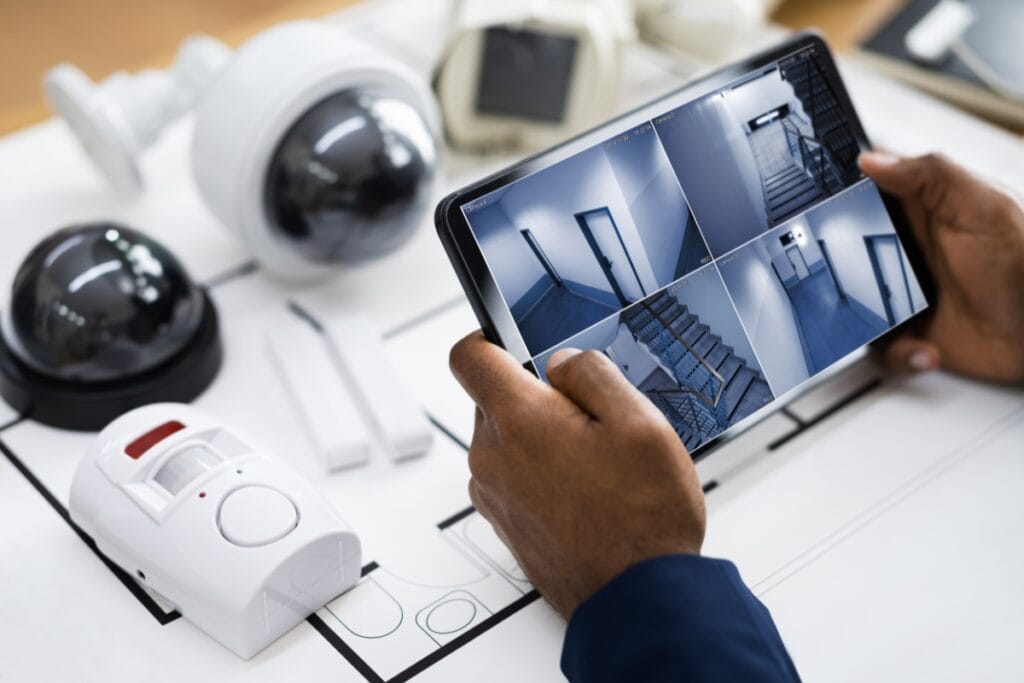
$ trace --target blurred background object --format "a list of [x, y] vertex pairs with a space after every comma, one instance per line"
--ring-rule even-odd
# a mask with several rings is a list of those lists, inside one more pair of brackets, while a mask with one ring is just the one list
[[64, 119], [74, 132], [84, 150], [118, 193], [131, 197], [142, 193], [143, 181], [137, 162], [138, 155], [157, 140], [165, 127], [180, 116], [193, 108], [230, 57], [231, 50], [213, 37], [193, 34], [185, 38], [180, 47], [174, 64], [166, 69], [146, 69], [136, 73], [117, 71], [96, 83], [75, 65], [64, 62], [49, 70], [44, 78], [44, 90], [54, 112]]
[[863, 42], [858, 57], [871, 67], [902, 80], [994, 121], [1015, 129], [1024, 130], [1024, 52], [1019, 43], [1024, 24], [1024, 3], [1019, 0], [910, 0], [890, 16]]
[[[47, 69], [61, 61], [72, 61], [96, 82], [119, 70], [132, 72], [170, 64], [182, 37], [194, 32], [207, 33], [234, 47], [267, 27], [290, 19], [319, 17], [372, 0], [224, 0], [215, 4], [189, 0], [170, 2], [163, 0], [110, 0], [100, 3], [83, 3], [70, 0], [40, 0], [36, 2], [0, 2], [0, 135], [48, 118], [49, 113], [38, 82]], [[648, 10], [651, 18], [663, 14], [665, 22], [640, 18], [638, 25], [640, 36], [664, 46], [683, 39], [690, 54], [714, 62], [714, 52], [757, 47], [757, 29], [743, 31], [732, 25], [738, 20], [767, 18], [770, 22], [792, 29], [817, 27], [838, 53], [849, 53], [868, 43], [899, 15], [901, 9], [924, 0], [715, 0], [632, 0], [639, 15]], [[1024, 7], [1019, 0], [964, 0], [973, 7], [994, 1]], [[448, 35], [423, 36], [440, 50]], [[982, 111], [985, 115], [1005, 124], [1013, 119]], [[928, 87], [918, 79], [917, 86]]]
[[38, 83], [46, 70], [60, 62], [73, 62], [94, 80], [101, 80], [118, 69], [133, 72], [144, 68], [163, 67], [172, 62], [179, 44], [186, 35], [199, 32], [215, 36], [235, 48], [260, 30], [289, 19], [318, 17], [353, 4], [358, 0], [224, 0], [218, 3], [195, 0], [105, 0], [98, 2], [83, 2], [76, 0], [41, 0], [34, 2], [12, 0], [0, 3], [0, 106], [0, 135], [51, 116]]
[[484, 150], [504, 147], [542, 149], [612, 117], [617, 103], [624, 50], [635, 38], [634, 3], [629, 0], [548, 0], [544, 2], [515, 2], [495, 3], [491, 0], [455, 0], [445, 48], [436, 76], [436, 91], [444, 116], [447, 137], [454, 145], [466, 149]]
[[[196, 0], [112, 0], [85, 3], [74, 0], [39, 0], [34, 2], [16, 1], [0, 2], [0, 135], [47, 118], [50, 114], [38, 83], [44, 72], [58, 62], [72, 61], [94, 80], [100, 80], [117, 70], [133, 71], [170, 64], [183, 36], [201, 31], [222, 40], [234, 47], [266, 27], [289, 19], [318, 17], [365, 0], [223, 0], [213, 3]], [[851, 47], [901, 2], [897, 0], [781, 0], [770, 18], [788, 27], [818, 26], [840, 52]], [[443, 41], [446, 36], [435, 36], [431, 40]]]

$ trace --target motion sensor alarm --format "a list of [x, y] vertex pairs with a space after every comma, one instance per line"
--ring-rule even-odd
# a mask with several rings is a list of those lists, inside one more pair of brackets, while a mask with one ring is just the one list
[[72, 520], [94, 539], [100, 551], [151, 591], [173, 605], [188, 620], [242, 658], [249, 659], [357, 581], [361, 572], [361, 543], [311, 485], [283, 463], [264, 454], [233, 429], [184, 404], [152, 404], [127, 413], [104, 428], [79, 464], [71, 485], [70, 508]]

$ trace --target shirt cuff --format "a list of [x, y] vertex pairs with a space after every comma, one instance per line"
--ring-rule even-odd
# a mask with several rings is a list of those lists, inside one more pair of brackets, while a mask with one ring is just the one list
[[646, 560], [626, 570], [579, 606], [569, 621], [562, 654], [561, 668], [570, 681], [663, 680], [710, 680], [791, 681], [799, 679], [768, 612], [743, 583], [735, 566], [731, 562], [692, 555], [672, 555]]

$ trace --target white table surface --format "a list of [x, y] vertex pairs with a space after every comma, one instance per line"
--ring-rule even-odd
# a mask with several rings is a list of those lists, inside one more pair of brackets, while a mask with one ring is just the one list
[[[888, 381], [770, 453], [765, 447], [797, 426], [780, 413], [698, 467], [720, 485], [709, 494], [708, 554], [731, 558], [771, 610], [805, 680], [1024, 681], [1024, 663], [1017, 652], [1024, 624], [1024, 393], [937, 374], [906, 381]], [[471, 406], [446, 371], [449, 345], [476, 325], [427, 217], [417, 237], [398, 253], [316, 288], [287, 288], [255, 272], [212, 288], [223, 323], [226, 360], [222, 373], [196, 405], [244, 427], [313, 480], [364, 537], [369, 558], [398, 574], [432, 580], [443, 570], [437, 522], [467, 506], [465, 452], [441, 431], [432, 452], [420, 460], [398, 466], [379, 459], [359, 471], [324, 475], [264, 358], [261, 342], [269, 320], [293, 297], [324, 318], [346, 312], [366, 312], [382, 330], [403, 329], [387, 338], [386, 350], [430, 415], [458, 440], [471, 437]], [[180, 618], [161, 627], [60, 517], [75, 465], [91, 435], [63, 432], [26, 421], [0, 431], [0, 440], [15, 457], [0, 460], [0, 681], [365, 680], [335, 648], [305, 622], [251, 661], [243, 662]], [[0, 205], [4, 218], [0, 281], [3, 292], [24, 254], [47, 232], [70, 223], [110, 218], [141, 228], [165, 241], [201, 283], [248, 261], [244, 247], [214, 220], [198, 198], [188, 167], [189, 120], [174, 126], [145, 158], [146, 194], [133, 205], [113, 200], [59, 122], [43, 123], [0, 140]], [[893, 151], [941, 150], [1018, 191], [1024, 188], [1024, 145], [1017, 139], [932, 100], [847, 65], [850, 88], [871, 135]], [[542, 601], [534, 601], [421, 671], [416, 680], [562, 680], [557, 665], [564, 625]], [[396, 51], [422, 64], [421, 46], [402, 37], [424, 21], [406, 9], [424, 4], [402, 0], [345, 15], [353, 25], [387, 34]], [[863, 367], [807, 395], [789, 409], [807, 421], [863, 383]], [[624, 105], [670, 87], [680, 80], [640, 54]], [[447, 189], [505, 161], [449, 157]], [[396, 648], [394, 672], [416, 659]], [[0, 427], [16, 415], [0, 403]], [[54, 496], [48, 503], [35, 484]]]

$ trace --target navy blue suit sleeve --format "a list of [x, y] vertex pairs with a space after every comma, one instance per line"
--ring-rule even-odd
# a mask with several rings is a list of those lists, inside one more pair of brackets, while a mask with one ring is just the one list
[[625, 571], [577, 608], [569, 623], [562, 654], [561, 668], [572, 683], [594, 683], [608, 681], [676, 682], [681, 681], [697, 683], [705, 681], [784, 682], [799, 681], [799, 677], [767, 609], [742, 582], [735, 566], [730, 562], [691, 555], [672, 555], [645, 561]]

